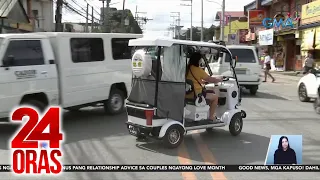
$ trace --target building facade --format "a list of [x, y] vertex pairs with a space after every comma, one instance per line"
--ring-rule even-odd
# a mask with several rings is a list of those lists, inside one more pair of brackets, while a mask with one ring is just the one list
[[245, 42], [245, 35], [247, 34], [248, 26], [247, 20], [243, 12], [231, 11], [227, 11], [225, 12], [225, 16], [226, 17], [222, 18], [222, 14], [219, 10], [216, 15], [215, 20], [220, 22], [219, 26], [216, 26], [215, 33], [215, 39], [221, 39], [220, 36], [221, 28], [221, 24], [224, 23], [224, 37], [223, 41], [224, 41], [230, 44], [244, 44]]
[[312, 53], [314, 57], [315, 61], [315, 66], [319, 67], [320, 65], [320, 1], [314, 1], [303, 5], [302, 4], [301, 20], [301, 24], [299, 28], [301, 36], [302, 41], [301, 42], [301, 53], [302, 57], [305, 57], [308, 51]]
[[[298, 28], [299, 28], [301, 16], [301, 7], [309, 1], [303, 0], [257, 0], [249, 4], [244, 7], [245, 12], [248, 17], [249, 21], [249, 25], [251, 32], [256, 34], [257, 40], [252, 44], [255, 44], [264, 46], [262, 49], [269, 51], [275, 60], [275, 65], [277, 70], [282, 70], [291, 71], [302, 70], [302, 64], [303, 58], [301, 55], [301, 51], [300, 47], [301, 43], [301, 33]], [[251, 18], [254, 16], [249, 16], [255, 12], [260, 12], [260, 19], [255, 24]], [[264, 18], [270, 18], [268, 24], [270, 24], [270, 27], [264, 27], [265, 24], [262, 23]], [[269, 44], [266, 44], [265, 38], [268, 31], [268, 37], [270, 41], [271, 35], [274, 42], [269, 41]], [[273, 28], [273, 31], [268, 30]]]
[[53, 20], [54, 22], [53, 11], [53, 1], [49, 0], [0, 0], [0, 8], [1, 28], [1, 33], [12, 33], [23, 32], [46, 31], [54, 31], [54, 25]]

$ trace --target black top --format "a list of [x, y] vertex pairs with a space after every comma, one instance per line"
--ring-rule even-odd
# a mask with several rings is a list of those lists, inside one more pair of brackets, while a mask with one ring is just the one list
[[277, 149], [274, 154], [274, 164], [297, 164], [296, 155], [295, 151], [292, 149], [290, 148], [285, 151], [284, 151], [281, 149]]

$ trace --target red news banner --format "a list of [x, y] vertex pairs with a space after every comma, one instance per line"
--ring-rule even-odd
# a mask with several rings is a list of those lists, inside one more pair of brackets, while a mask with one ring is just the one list
[[[63, 165], [63, 172], [320, 172], [320, 165]], [[0, 172], [11, 172], [11, 165], [0, 165]]]

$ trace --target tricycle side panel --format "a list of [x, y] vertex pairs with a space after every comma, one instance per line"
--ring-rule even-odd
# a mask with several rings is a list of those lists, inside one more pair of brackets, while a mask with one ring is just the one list
[[236, 113], [241, 113], [241, 109], [234, 109], [226, 111], [221, 117], [221, 119], [224, 123], [225, 122], [226, 125], [229, 125], [232, 118]]
[[185, 131], [185, 129], [182, 123], [178, 121], [172, 120], [168, 120], [167, 123], [162, 126], [159, 134], [159, 138], [165, 137], [163, 136], [165, 135], [168, 128], [173, 125], [180, 125]]
[[166, 119], [153, 119], [152, 124], [151, 126], [150, 125], [146, 125], [146, 119], [142, 118], [140, 118], [128, 115], [128, 122], [129, 122], [139, 125], [147, 127], [154, 127], [158, 127], [162, 126], [168, 122], [168, 120]]

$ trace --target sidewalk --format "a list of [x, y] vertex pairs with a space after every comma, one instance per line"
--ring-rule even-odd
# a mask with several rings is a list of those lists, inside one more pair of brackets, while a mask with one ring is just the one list
[[[303, 76], [302, 72], [298, 71], [294, 72], [295, 71], [286, 71], [282, 72], [278, 71], [270, 71], [271, 74], [277, 79], [279, 79], [283, 81], [289, 81], [298, 82], [301, 78]], [[262, 73], [260, 77], [264, 78], [264, 73]]]

